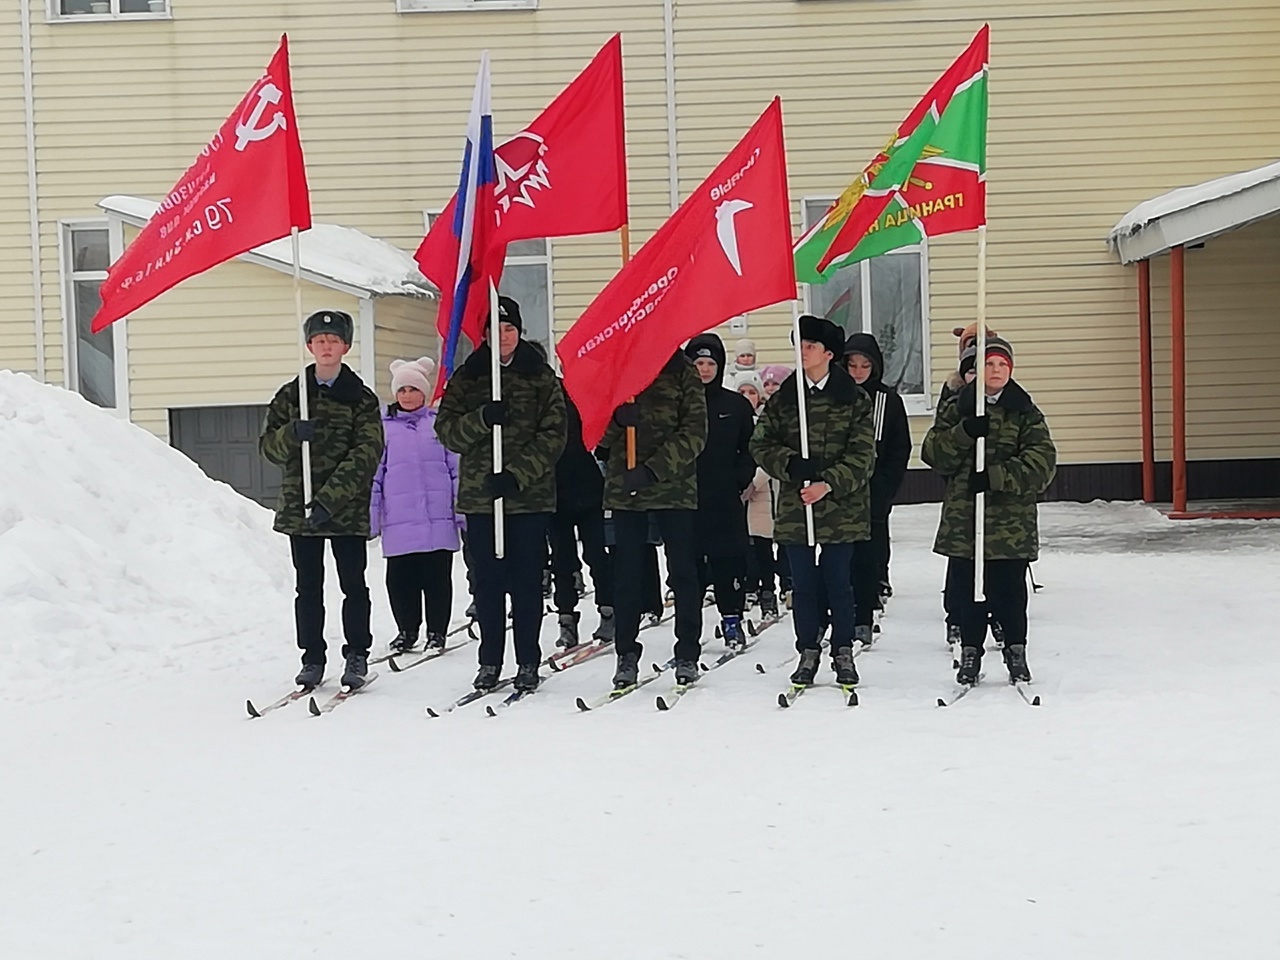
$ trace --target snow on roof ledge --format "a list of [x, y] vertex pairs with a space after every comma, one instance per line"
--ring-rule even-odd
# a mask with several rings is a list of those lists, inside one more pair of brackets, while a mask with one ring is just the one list
[[1177, 189], [1139, 204], [1121, 219], [1110, 233], [1108, 244], [1124, 264], [1147, 259], [1166, 252], [1177, 246], [1198, 243], [1273, 215], [1280, 213], [1280, 161], [1254, 170], [1227, 176], [1197, 185]]
[[[390, 243], [367, 235], [355, 229], [327, 223], [313, 223], [312, 229], [300, 233], [301, 273], [306, 280], [358, 296], [387, 296], [436, 297], [436, 290], [421, 273], [412, 257]], [[133, 196], [109, 196], [98, 202], [99, 207], [126, 222], [141, 227], [159, 208], [159, 202]], [[292, 274], [292, 240], [285, 238], [258, 247], [237, 258]]]

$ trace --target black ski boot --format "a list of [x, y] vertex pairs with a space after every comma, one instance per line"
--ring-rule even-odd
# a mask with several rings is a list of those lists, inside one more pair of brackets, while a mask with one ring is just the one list
[[425, 649], [429, 651], [434, 650], [443, 650], [446, 646], [446, 637], [442, 634], [429, 632], [425, 644]]
[[674, 667], [674, 678], [677, 685], [686, 686], [694, 683], [699, 679], [700, 669], [697, 660], [676, 660]]
[[295, 683], [300, 687], [311, 689], [319, 686], [323, 680], [326, 665], [322, 663], [304, 663], [299, 673], [295, 679]]
[[518, 665], [517, 673], [513, 685], [517, 691], [530, 692], [536, 690], [540, 682], [537, 664]]
[[574, 572], [573, 579], [575, 593], [580, 600], [585, 596], [587, 591], [582, 571]]
[[614, 642], [616, 635], [616, 625], [613, 607], [603, 606], [599, 608], [600, 623], [593, 633], [593, 639], [605, 644]]
[[640, 629], [652, 628], [658, 626], [662, 621], [662, 614], [654, 612], [647, 612], [642, 615]]
[[1010, 683], [1025, 682], [1031, 682], [1031, 677], [1025, 655], [1025, 645], [1019, 644], [1013, 644], [1004, 648], [1003, 653], [1005, 663], [1008, 670]]
[[341, 686], [354, 690], [360, 688], [365, 684], [368, 673], [367, 655], [362, 654], [351, 654], [346, 659], [344, 672], [341, 679]]
[[576, 648], [580, 642], [578, 634], [578, 623], [581, 616], [576, 612], [559, 614], [559, 626], [560, 630], [559, 637], [556, 642], [556, 646], [566, 649]]
[[832, 657], [832, 665], [836, 675], [836, 682], [841, 686], [852, 686], [857, 684], [859, 680], [854, 661], [853, 647], [842, 647], [835, 650]]
[[871, 625], [859, 625], [855, 627], [855, 632], [854, 636], [855, 642], [860, 644], [865, 648], [869, 648], [875, 642], [875, 638]]
[[796, 686], [808, 686], [813, 684], [820, 661], [821, 653], [820, 649], [806, 649], [800, 652], [799, 665], [790, 678], [790, 682]]
[[960, 628], [958, 624], [952, 624], [948, 623], [946, 627], [946, 643], [949, 648], [962, 643], [962, 637]]
[[962, 647], [961, 660], [956, 679], [957, 683], [968, 686], [977, 685], [980, 672], [982, 653], [981, 648], [973, 647]]
[[488, 691], [493, 689], [499, 684], [501, 666], [481, 665], [472, 686], [478, 690]]
[[1005, 636], [1003, 627], [995, 618], [990, 618], [989, 625], [995, 648], [999, 650], [1005, 649]]
[[726, 647], [731, 650], [746, 646], [746, 637], [743, 630], [741, 615], [727, 615], [721, 620], [720, 632], [725, 642]]
[[407, 653], [413, 650], [418, 641], [418, 636], [417, 631], [413, 631], [401, 630], [396, 637], [390, 642], [389, 646], [392, 651], [396, 653]]
[[627, 689], [636, 685], [638, 678], [638, 671], [639, 653], [628, 653], [618, 657], [617, 667], [612, 681], [615, 691]]
[[763, 590], [759, 596], [759, 605], [762, 618], [776, 618], [778, 615], [778, 599], [776, 594], [770, 590]]

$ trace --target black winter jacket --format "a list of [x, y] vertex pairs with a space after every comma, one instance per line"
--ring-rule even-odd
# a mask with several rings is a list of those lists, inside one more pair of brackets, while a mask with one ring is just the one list
[[872, 375], [860, 387], [872, 399], [876, 446], [875, 469], [870, 483], [871, 501], [871, 517], [874, 522], [882, 522], [887, 519], [908, 468], [912, 446], [909, 422], [903, 400], [894, 389], [883, 383], [884, 359], [878, 343], [870, 333], [855, 333], [846, 340], [844, 354], [858, 353], [868, 357], [872, 363]]

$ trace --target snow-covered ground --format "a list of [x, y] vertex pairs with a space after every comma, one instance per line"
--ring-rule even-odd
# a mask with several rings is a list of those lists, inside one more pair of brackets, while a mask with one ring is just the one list
[[[862, 706], [846, 709], [833, 689], [814, 689], [787, 712], [775, 707], [791, 642], [789, 620], [767, 632], [750, 655], [710, 675], [668, 715], [653, 708], [661, 683], [592, 714], [578, 714], [572, 701], [604, 692], [613, 664], [605, 657], [550, 679], [538, 695], [491, 719], [474, 707], [431, 721], [422, 712], [464, 693], [474, 670], [474, 646], [397, 677], [385, 670], [370, 691], [317, 720], [301, 704], [249, 721], [242, 703], [284, 693], [295, 670], [287, 548], [269, 531], [271, 515], [207, 479], [163, 444], [64, 393], [0, 372], [0, 648], [8, 682], [0, 695], [0, 956], [17, 960], [268, 957], [584, 960], [729, 960], [783, 956], [1119, 958], [1275, 957], [1279, 948], [1276, 805], [1280, 800], [1280, 645], [1273, 626], [1280, 596], [1280, 525], [1170, 522], [1140, 505], [1047, 505], [1029, 652], [1040, 709], [994, 682], [943, 711], [933, 701], [952, 686], [938, 608], [943, 562], [930, 554], [935, 506], [894, 511], [894, 596], [880, 644], [860, 658]], [[393, 634], [377, 561], [369, 569], [380, 645]], [[644, 634], [654, 659], [666, 654], [670, 632]]]

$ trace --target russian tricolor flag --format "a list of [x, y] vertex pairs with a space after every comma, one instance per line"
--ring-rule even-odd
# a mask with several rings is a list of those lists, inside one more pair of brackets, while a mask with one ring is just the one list
[[[466, 335], [477, 346], [483, 337], [483, 325], [489, 309], [489, 283], [498, 284], [505, 256], [505, 244], [492, 245], [496, 226], [495, 169], [493, 142], [489, 54], [486, 50], [482, 55], [468, 122], [467, 138], [451, 232], [451, 241], [443, 251], [439, 246], [430, 250], [425, 240], [415, 256], [425, 276], [451, 276], [452, 282], [442, 283], [437, 329], [443, 341], [440, 374], [435, 393], [440, 396], [446, 382], [454, 371], [456, 352], [460, 335]], [[431, 258], [443, 254], [450, 257], [448, 264], [430, 262]]]

